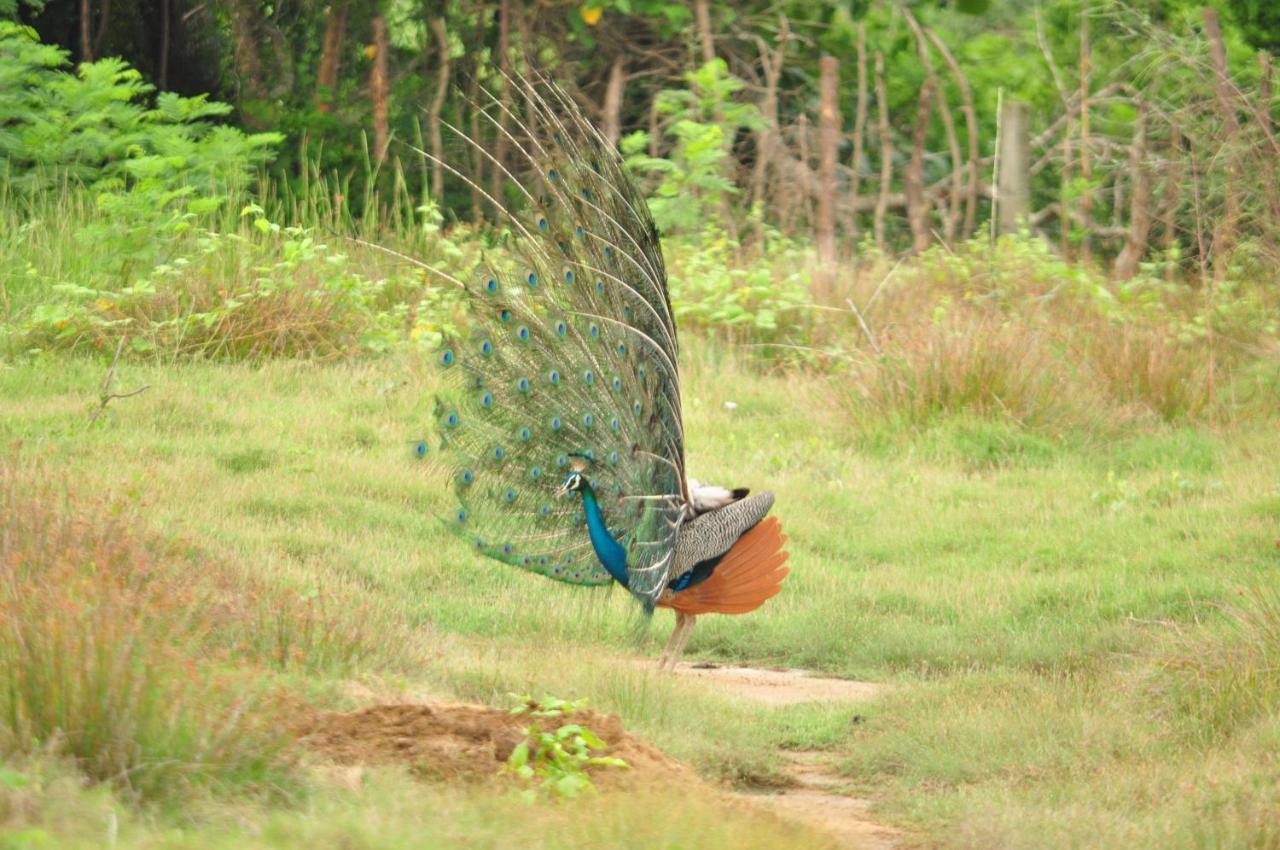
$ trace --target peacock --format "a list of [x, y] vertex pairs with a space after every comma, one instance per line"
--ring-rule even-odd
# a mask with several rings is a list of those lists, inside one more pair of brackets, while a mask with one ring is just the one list
[[673, 669], [701, 613], [750, 613], [779, 591], [789, 571], [783, 530], [771, 511], [773, 494], [704, 485], [686, 475], [677, 336], [658, 231], [619, 156], [560, 88], [538, 76], [511, 76], [506, 102], [494, 96], [484, 114], [513, 152], [514, 166], [500, 161], [463, 132], [445, 125], [504, 178], [502, 192], [491, 192], [444, 159], [419, 151], [462, 180], [497, 210], [506, 235], [483, 260], [481, 272], [468, 281], [431, 267], [466, 292], [470, 316], [464, 331], [445, 338], [436, 356], [446, 378], [435, 402], [439, 447], [459, 505], [448, 522], [478, 553], [559, 581], [584, 586], [619, 584], [640, 601], [647, 615], [656, 607], [673, 609], [677, 620], [658, 667]]

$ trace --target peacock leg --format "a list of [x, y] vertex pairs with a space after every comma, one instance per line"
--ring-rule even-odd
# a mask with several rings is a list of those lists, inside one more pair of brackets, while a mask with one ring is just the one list
[[686, 614], [683, 623], [679, 624], [677, 629], [679, 636], [673, 651], [666, 665], [667, 669], [673, 671], [684, 648], [687, 643], [696, 619], [694, 615]]
[[671, 635], [664, 649], [659, 661], [659, 671], [665, 668], [672, 650], [677, 643], [679, 634], [684, 626], [687, 615], [682, 612], [675, 612], [676, 618], [676, 622]]
[[673, 670], [685, 648], [695, 624], [696, 617], [690, 613], [687, 618], [683, 634], [673, 656], [671, 664]]

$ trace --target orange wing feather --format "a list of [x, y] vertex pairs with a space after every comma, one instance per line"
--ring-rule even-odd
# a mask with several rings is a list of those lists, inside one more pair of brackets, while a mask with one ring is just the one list
[[790, 571], [784, 565], [790, 554], [781, 549], [787, 540], [776, 517], [768, 517], [742, 536], [724, 557], [707, 580], [689, 589], [665, 596], [657, 603], [661, 607], [668, 607], [682, 613], [696, 615], [706, 613], [740, 614], [753, 611], [781, 590], [781, 584]]

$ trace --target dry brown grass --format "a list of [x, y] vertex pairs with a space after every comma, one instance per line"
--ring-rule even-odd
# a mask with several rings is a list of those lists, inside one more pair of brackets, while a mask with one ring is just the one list
[[1276, 400], [1263, 391], [1237, 395], [1233, 386], [1259, 369], [1276, 371], [1276, 340], [1267, 323], [1259, 320], [1275, 297], [1254, 287], [1240, 290], [1228, 306], [1213, 313], [1215, 322], [1232, 321], [1230, 337], [1205, 332], [1207, 298], [1189, 285], [1170, 285], [1154, 280], [1124, 285], [1052, 257], [1040, 243], [1006, 239], [993, 248], [982, 242], [969, 243], [950, 253], [938, 249], [897, 265], [873, 258], [857, 268], [844, 293], [861, 308], [869, 333], [852, 316], [825, 312], [815, 346], [857, 349], [852, 362], [854, 409], [869, 407], [875, 414], [922, 425], [940, 415], [957, 413], [1004, 419], [1056, 434], [1068, 429], [1107, 430], [1135, 421], [1203, 421], [1273, 413]]
[[189, 570], [194, 564], [140, 532], [128, 510], [100, 499], [76, 497], [49, 480], [41, 467], [8, 460], [0, 464], [0, 669], [7, 686], [0, 694], [0, 740], [8, 750], [21, 753], [52, 752], [69, 758], [93, 781], [110, 782], [137, 798], [165, 797], [200, 783], [268, 778], [280, 745], [259, 708], [259, 690], [247, 676], [220, 666], [202, 650], [216, 624], [203, 604], [205, 591]]

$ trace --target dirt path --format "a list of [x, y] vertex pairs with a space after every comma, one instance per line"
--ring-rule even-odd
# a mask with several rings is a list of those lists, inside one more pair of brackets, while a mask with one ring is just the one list
[[797, 786], [777, 793], [761, 794], [738, 794], [739, 798], [770, 810], [783, 818], [805, 823], [830, 835], [839, 846], [859, 850], [894, 850], [901, 835], [899, 831], [876, 822], [869, 816], [870, 801], [847, 794], [847, 783], [829, 763], [830, 754], [816, 751], [795, 751], [782, 754], [787, 761], [784, 772], [794, 780]]
[[674, 671], [676, 675], [683, 678], [705, 681], [709, 686], [771, 707], [810, 702], [848, 701], [852, 702], [872, 700], [884, 692], [884, 686], [876, 683], [855, 681], [816, 676], [799, 669], [774, 670], [770, 669], [700, 663], [679, 663]]
[[[848, 783], [830, 763], [830, 754], [818, 751], [786, 751], [784, 771], [794, 783], [793, 787], [775, 793], [737, 793], [736, 798], [769, 810], [783, 818], [803, 823], [830, 835], [839, 846], [864, 850], [892, 850], [901, 836], [899, 831], [875, 822], [869, 815], [870, 801], [849, 794]], [[884, 693], [884, 686], [874, 683], [843, 680], [813, 676], [802, 670], [774, 670], [745, 667], [681, 663], [674, 672], [680, 677], [705, 682], [708, 687], [771, 707], [811, 702], [866, 702]]]

